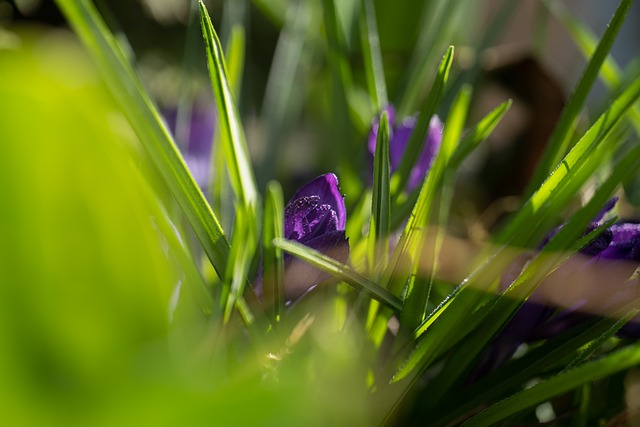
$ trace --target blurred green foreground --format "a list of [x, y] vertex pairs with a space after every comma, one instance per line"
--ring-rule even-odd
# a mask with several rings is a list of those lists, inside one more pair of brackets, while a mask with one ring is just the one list
[[[317, 327], [310, 339], [319, 351], [279, 373], [277, 382], [264, 377], [266, 362], [277, 368], [277, 355], [269, 359], [267, 351], [238, 360], [227, 352], [224, 340], [243, 340], [247, 337], [219, 336], [210, 325], [200, 302], [189, 306], [185, 294], [201, 285], [186, 279], [182, 262], [177, 262], [178, 238], [167, 233], [167, 217], [158, 200], [167, 194], [154, 178], [124, 117], [119, 113], [88, 59], [69, 32], [27, 32], [19, 35], [4, 33], [0, 36], [0, 220], [0, 394], [2, 425], [272, 425], [326, 425], [338, 421], [352, 425], [365, 423], [363, 400], [366, 390], [349, 384], [364, 384], [348, 376], [365, 375], [356, 368], [358, 351], [336, 351], [335, 339]], [[319, 374], [300, 379], [312, 363]], [[179, 283], [181, 294], [177, 309], [173, 311]], [[333, 344], [331, 351], [324, 351], [320, 341]]]

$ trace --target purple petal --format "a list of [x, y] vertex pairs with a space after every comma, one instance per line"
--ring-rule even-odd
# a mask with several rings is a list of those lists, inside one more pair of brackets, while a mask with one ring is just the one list
[[439, 150], [442, 138], [443, 129], [443, 125], [438, 116], [434, 115], [431, 119], [427, 136], [423, 150], [419, 158], [417, 163], [412, 170], [407, 185], [408, 190], [411, 190], [420, 185], [431, 166], [436, 155]]
[[[320, 176], [305, 185], [294, 195], [285, 208], [285, 228], [289, 217], [287, 214], [287, 209], [290, 205], [295, 206], [297, 201], [306, 197], [317, 197], [317, 203], [319, 206], [328, 205], [335, 214], [336, 218], [335, 226], [337, 230], [344, 230], [346, 225], [346, 210], [343, 197], [339, 190], [338, 178], [333, 173], [329, 173]], [[311, 201], [307, 200], [301, 204], [303, 209], [307, 209], [307, 207]], [[293, 215], [295, 210], [289, 209], [289, 215]]]

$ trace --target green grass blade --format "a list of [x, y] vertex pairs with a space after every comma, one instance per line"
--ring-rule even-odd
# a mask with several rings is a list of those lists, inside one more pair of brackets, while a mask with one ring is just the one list
[[444, 89], [446, 84], [453, 60], [454, 49], [451, 45], [447, 50], [439, 66], [438, 71], [430, 92], [423, 104], [417, 120], [416, 126], [411, 134], [401, 161], [400, 165], [394, 174], [391, 181], [391, 190], [392, 198], [397, 198], [404, 190], [408, 181], [411, 171], [423, 148], [425, 136], [427, 135], [431, 118], [435, 113], [442, 97]]
[[577, 143], [561, 163], [524, 205], [510, 222], [496, 237], [497, 241], [519, 246], [535, 246], [549, 229], [555, 218], [549, 218], [550, 213], [559, 212], [561, 208], [555, 209], [551, 206], [566, 206], [570, 199], [574, 196], [576, 191], [606, 157], [596, 157], [592, 155], [594, 150], [603, 142], [640, 95], [640, 79], [636, 79], [609, 107]]
[[143, 88], [138, 78], [92, 3], [86, 0], [57, 0], [57, 4], [96, 62], [100, 71], [108, 86], [124, 112], [129, 122], [149, 154], [154, 164], [193, 228], [195, 234], [220, 278], [224, 276], [229, 250], [229, 244], [219, 223], [187, 168], [178, 150], [157, 109]]
[[[461, 140], [451, 159], [449, 169], [456, 170], [469, 154], [479, 146], [482, 142], [486, 140], [508, 111], [513, 101], [508, 100], [496, 108], [470, 129]], [[410, 213], [417, 200], [418, 193], [414, 192], [404, 201], [400, 204], [394, 205], [392, 210], [391, 229], [397, 228], [405, 219]]]
[[279, 183], [272, 181], [268, 184], [265, 200], [263, 235], [263, 304], [267, 311], [270, 322], [275, 325], [281, 318], [284, 314], [284, 306], [285, 302], [284, 291], [284, 258], [281, 249], [272, 245], [273, 240], [283, 238], [283, 230], [284, 206], [282, 189]]
[[[430, 216], [431, 206], [437, 193], [449, 162], [458, 144], [466, 120], [471, 98], [471, 87], [465, 86], [459, 93], [453, 104], [445, 126], [440, 149], [432, 167], [433, 169], [427, 176], [425, 183], [426, 188], [422, 190], [416, 205], [416, 214], [410, 218], [405, 231], [407, 246], [402, 245], [407, 250], [406, 255], [425, 253], [431, 253], [432, 257], [429, 270], [422, 273], [427, 275], [430, 281], [436, 267], [436, 263], [439, 253], [439, 247], [442, 242], [442, 231], [436, 227], [435, 238], [432, 243], [425, 239]], [[430, 286], [417, 286], [415, 279], [422, 256], [413, 256], [412, 274], [406, 294], [402, 316], [403, 326], [413, 330], [421, 323], [426, 313]]]
[[402, 308], [402, 302], [396, 297], [383, 288], [349, 267], [321, 253], [299, 243], [284, 239], [275, 239], [273, 244], [277, 247], [336, 277], [392, 309], [399, 312]]
[[538, 165], [528, 189], [525, 194], [530, 195], [538, 188], [563, 157], [569, 146], [573, 132], [572, 129], [598, 75], [601, 67], [606, 58], [617, 35], [627, 15], [633, 0], [622, 0], [610, 22], [606, 31], [597, 47], [563, 111], [562, 115], [549, 140], [543, 156]]
[[205, 6], [200, 1], [200, 12], [202, 29], [207, 51], [208, 64], [212, 87], [215, 96], [219, 120], [221, 144], [225, 147], [225, 152], [228, 159], [227, 165], [233, 189], [241, 203], [245, 206], [257, 206], [258, 194], [244, 134], [240, 118], [228, 78], [223, 53], [218, 39]]
[[245, 52], [246, 38], [244, 26], [237, 24], [232, 27], [225, 54], [228, 74], [227, 74], [229, 85], [232, 89], [234, 99], [239, 99], [245, 62]]
[[[596, 37], [589, 28], [584, 25], [566, 9], [566, 7], [557, 1], [553, 0], [546, 0], [543, 3], [551, 12], [564, 26], [570, 34], [583, 55], [588, 59], [593, 55], [597, 47], [598, 41]], [[610, 91], [614, 92], [620, 89], [623, 79], [623, 72], [612, 56], [608, 55], [604, 62], [600, 71], [600, 75], [601, 79]], [[640, 106], [634, 105], [629, 113], [632, 125], [633, 125], [637, 134], [640, 135]]]
[[517, 394], [495, 404], [464, 423], [463, 426], [472, 427], [490, 426], [509, 416], [549, 400], [554, 397], [586, 384], [640, 364], [640, 344], [634, 344], [594, 361], [586, 363], [574, 369], [553, 377]]
[[389, 150], [389, 122], [387, 113], [383, 112], [379, 123], [374, 160], [374, 178], [372, 199], [371, 206], [371, 221], [368, 239], [369, 249], [369, 271], [373, 273], [375, 271], [381, 271], [386, 267], [389, 247], [390, 215], [390, 189], [389, 185], [390, 173]]
[[365, 70], [367, 81], [367, 85], [372, 102], [380, 112], [389, 102], [387, 93], [379, 38], [377, 26], [375, 8], [373, 0], [361, 0], [360, 5], [360, 36], [364, 60]]
[[[434, 421], [434, 426], [444, 426], [479, 407], [484, 403], [498, 399], [510, 390], [519, 387], [529, 379], [567, 363], [575, 357], [577, 349], [600, 337], [609, 335], [608, 331], [619, 329], [618, 321], [614, 319], [593, 319], [577, 330], [573, 329], [549, 340], [541, 346], [525, 354], [522, 358], [511, 361], [503, 368], [481, 379], [458, 395], [460, 402], [465, 402], [461, 405], [452, 405], [444, 403], [451, 410], [440, 412], [446, 414], [441, 418]], [[428, 393], [425, 389], [425, 398]]]
[[[227, 323], [236, 304], [242, 297], [244, 291], [251, 262], [255, 252], [257, 239], [257, 234], [256, 223], [253, 217], [254, 214], [251, 208], [240, 205], [236, 210], [236, 223], [235, 221], [231, 245], [231, 249], [221, 297], [221, 302], [224, 309], [223, 322]], [[252, 321], [253, 317], [248, 307], [242, 302], [241, 312], [245, 321]]]

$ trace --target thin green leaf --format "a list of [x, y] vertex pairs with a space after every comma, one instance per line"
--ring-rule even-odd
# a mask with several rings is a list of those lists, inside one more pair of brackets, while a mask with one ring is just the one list
[[239, 99], [245, 60], [245, 49], [246, 39], [244, 26], [237, 24], [232, 27], [230, 36], [227, 45], [225, 56], [228, 67], [228, 81], [235, 99]]
[[229, 244], [219, 223], [187, 168], [178, 150], [157, 109], [143, 88], [139, 80], [125, 56], [93, 5], [89, 0], [57, 0], [58, 5], [95, 60], [102, 75], [114, 96], [123, 110], [129, 122], [149, 154], [157, 169], [193, 228], [195, 234], [219, 276], [224, 277], [229, 249]]
[[365, 71], [367, 80], [367, 85], [372, 102], [376, 107], [379, 112], [389, 103], [387, 93], [381, 51], [376, 19], [375, 7], [372, 0], [361, 0], [360, 5], [360, 35], [365, 67]]
[[450, 46], [444, 56], [439, 67], [430, 92], [424, 102], [418, 117], [416, 125], [409, 139], [400, 164], [398, 168], [392, 177], [391, 184], [391, 193], [393, 198], [397, 198], [404, 190], [408, 181], [411, 171], [421, 152], [424, 144], [424, 140], [429, 128], [431, 118], [435, 113], [441, 99], [446, 84], [453, 60], [454, 51], [454, 47]]
[[[498, 399], [509, 391], [524, 384], [527, 380], [564, 364], [575, 357], [577, 349], [604, 335], [609, 336], [607, 332], [618, 327], [616, 319], [586, 320], [584, 325], [570, 330], [549, 340], [541, 346], [529, 352], [519, 359], [512, 360], [503, 368], [481, 379], [458, 395], [459, 401], [464, 403], [460, 405], [453, 405], [442, 402], [451, 410], [439, 412], [445, 415], [441, 418], [434, 421], [434, 427], [448, 425], [453, 421], [478, 408], [484, 403]], [[450, 391], [449, 396], [454, 392]]]
[[[530, 246], [538, 243], [556, 219], [550, 215], [561, 210], [560, 206], [566, 206], [576, 192], [606, 158], [601, 152], [599, 156], [594, 156], [593, 152], [607, 137], [640, 95], [640, 80], [636, 80], [616, 99], [577, 143], [560, 164], [523, 206], [505, 228], [496, 237], [497, 241], [518, 246]], [[603, 149], [607, 151], [615, 149], [614, 144], [610, 144]], [[558, 207], [554, 210], [551, 206]]]
[[228, 160], [227, 166], [231, 179], [232, 186], [238, 198], [244, 206], [257, 206], [258, 194], [239, 113], [236, 106], [228, 78], [224, 58], [219, 40], [211, 22], [209, 15], [204, 4], [200, 1], [200, 9], [201, 23], [207, 51], [208, 64], [212, 87], [215, 96], [219, 120], [221, 144], [225, 147], [225, 153]]
[[[442, 231], [437, 228], [433, 242], [425, 239], [430, 215], [430, 210], [447, 166], [458, 144], [466, 120], [471, 98], [471, 87], [465, 86], [455, 99], [446, 123], [439, 152], [425, 181], [426, 189], [422, 189], [416, 206], [419, 210], [410, 218], [405, 231], [407, 246], [402, 245], [407, 250], [406, 257], [415, 254], [428, 253], [432, 254], [429, 264], [430, 268], [424, 273], [429, 277], [433, 275], [442, 240]], [[415, 329], [422, 321], [426, 313], [430, 286], [417, 286], [415, 280], [422, 257], [413, 255], [412, 273], [407, 290], [402, 317], [403, 325], [411, 330]]]
[[[251, 261], [255, 252], [257, 237], [257, 231], [251, 208], [240, 205], [236, 210], [237, 215], [232, 238], [231, 247], [227, 269], [227, 273], [224, 279], [221, 297], [221, 304], [224, 309], [223, 322], [226, 323], [229, 321], [232, 311], [243, 294]], [[243, 310], [245, 321], [253, 318], [248, 307], [244, 307]]]
[[463, 426], [470, 427], [476, 427], [493, 425], [497, 422], [526, 409], [533, 407], [554, 397], [581, 386], [629, 368], [640, 364], [640, 344], [634, 344], [592, 362], [586, 363], [574, 369], [553, 377], [530, 388], [514, 395], [495, 404], [464, 423]]
[[[588, 59], [593, 55], [597, 47], [598, 41], [593, 32], [569, 12], [566, 7], [559, 2], [554, 0], [546, 0], [542, 2], [564, 26], [571, 35], [583, 55]], [[609, 54], [606, 58], [599, 74], [601, 79], [610, 91], [614, 92], [618, 90], [623, 82], [623, 72], [613, 57]], [[629, 113], [631, 122], [634, 127], [637, 134], [640, 135], [640, 107], [636, 104], [631, 109]]]
[[550, 138], [542, 158], [538, 164], [533, 177], [525, 194], [530, 196], [536, 190], [564, 156], [569, 146], [573, 132], [572, 129], [598, 75], [601, 67], [606, 58], [617, 35], [627, 15], [633, 0], [622, 0], [619, 5], [596, 49], [591, 57], [587, 66], [564, 109], [563, 113]]
[[277, 247], [336, 277], [396, 311], [402, 310], [402, 304], [400, 300], [383, 288], [349, 267], [321, 253], [299, 243], [284, 239], [274, 239], [273, 244]]
[[268, 183], [265, 201], [263, 235], [263, 305], [265, 306], [272, 324], [276, 324], [284, 313], [284, 305], [285, 301], [284, 292], [284, 258], [281, 249], [273, 246], [272, 240], [283, 238], [283, 220], [284, 216], [283, 212], [284, 208], [282, 189], [278, 182], [272, 181]]
[[389, 248], [390, 212], [390, 189], [389, 185], [390, 173], [389, 148], [389, 122], [387, 113], [383, 112], [380, 119], [374, 157], [374, 175], [373, 192], [371, 206], [371, 220], [368, 240], [369, 246], [369, 264], [371, 273], [375, 270], [381, 271], [386, 266]]

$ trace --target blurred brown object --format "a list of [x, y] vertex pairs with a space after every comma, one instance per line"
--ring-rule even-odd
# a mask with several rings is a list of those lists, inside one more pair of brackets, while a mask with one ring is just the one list
[[488, 142], [490, 153], [481, 171], [490, 202], [505, 196], [521, 195], [529, 181], [564, 107], [565, 97], [560, 85], [543, 67], [536, 58], [528, 54], [515, 57], [502, 49], [488, 52], [486, 59], [486, 75], [480, 94], [480, 104], [484, 104], [482, 97], [492, 99], [496, 97], [513, 99], [514, 104]]

